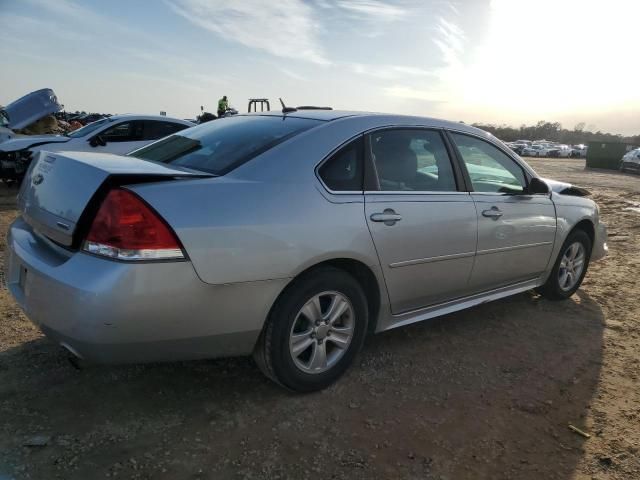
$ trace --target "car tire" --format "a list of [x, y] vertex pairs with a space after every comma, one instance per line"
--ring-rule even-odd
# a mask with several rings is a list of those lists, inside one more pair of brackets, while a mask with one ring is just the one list
[[[545, 284], [537, 289], [538, 293], [550, 300], [563, 300], [568, 298], [574, 294], [580, 286], [587, 271], [592, 249], [592, 243], [590, 238], [585, 231], [579, 229], [571, 232], [563, 244], [552, 270]], [[575, 267], [581, 257], [581, 271], [576, 271]]]
[[[340, 378], [350, 365], [361, 348], [367, 331], [368, 311], [366, 296], [358, 281], [345, 271], [331, 267], [320, 267], [309, 272], [294, 281], [281, 295], [273, 306], [254, 352], [254, 359], [264, 374], [279, 384], [293, 391], [305, 393], [324, 389]], [[329, 313], [333, 305], [345, 309], [332, 323]]]

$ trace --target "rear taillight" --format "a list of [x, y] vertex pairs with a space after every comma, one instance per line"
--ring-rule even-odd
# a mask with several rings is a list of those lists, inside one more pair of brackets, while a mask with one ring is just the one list
[[121, 260], [152, 260], [181, 259], [185, 258], [180, 244], [175, 235], [158, 214], [136, 195], [129, 191], [122, 189], [114, 189], [109, 192], [100, 207], [92, 224], [83, 246], [83, 250], [95, 254]]

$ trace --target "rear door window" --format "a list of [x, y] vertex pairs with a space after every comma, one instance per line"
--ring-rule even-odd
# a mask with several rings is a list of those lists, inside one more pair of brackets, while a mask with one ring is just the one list
[[257, 116], [250, 115], [229, 117], [212, 121], [170, 136], [128, 154], [139, 158], [176, 165], [219, 175], [223, 175], [244, 163], [290, 138], [323, 123], [325, 121], [287, 116]]
[[409, 191], [424, 192], [441, 191], [456, 192], [457, 188], [453, 167], [441, 135], [438, 131], [433, 130], [413, 128], [414, 129], [393, 129], [377, 131], [369, 135], [369, 154], [374, 164], [377, 175], [379, 190], [384, 191]]
[[155, 140], [160, 139], [188, 128], [189, 126], [173, 122], [150, 120], [144, 121], [143, 136], [142, 140]]

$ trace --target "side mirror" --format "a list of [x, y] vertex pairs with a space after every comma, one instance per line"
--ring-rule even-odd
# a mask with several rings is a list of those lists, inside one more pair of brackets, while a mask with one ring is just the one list
[[539, 178], [534, 177], [530, 180], [528, 188], [528, 193], [533, 195], [536, 194], [549, 194], [550, 190], [548, 184]]

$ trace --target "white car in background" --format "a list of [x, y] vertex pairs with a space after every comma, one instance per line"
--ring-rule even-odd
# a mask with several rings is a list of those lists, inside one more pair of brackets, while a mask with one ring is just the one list
[[571, 152], [570, 156], [575, 158], [582, 157], [586, 157], [588, 148], [587, 146], [583, 144], [578, 144], [580, 145], [574, 145], [571, 151]]
[[547, 156], [546, 155], [547, 149], [541, 145], [530, 145], [522, 150], [522, 156], [537, 157]]
[[558, 150], [558, 156], [562, 158], [567, 158], [571, 156], [572, 152], [572, 148], [567, 145], [561, 144], [562, 145], [558, 145], [554, 148]]
[[10, 139], [0, 143], [0, 157], [1, 179], [20, 181], [34, 154], [40, 151], [56, 152], [61, 151], [83, 151], [101, 153], [110, 153], [123, 155], [159, 139], [191, 127], [196, 124], [185, 120], [163, 116], [126, 114], [116, 115], [96, 121], [76, 130], [64, 135], [33, 135]]
[[626, 153], [621, 160], [620, 169], [621, 172], [633, 171], [634, 172], [640, 173], [640, 148], [637, 148]]

